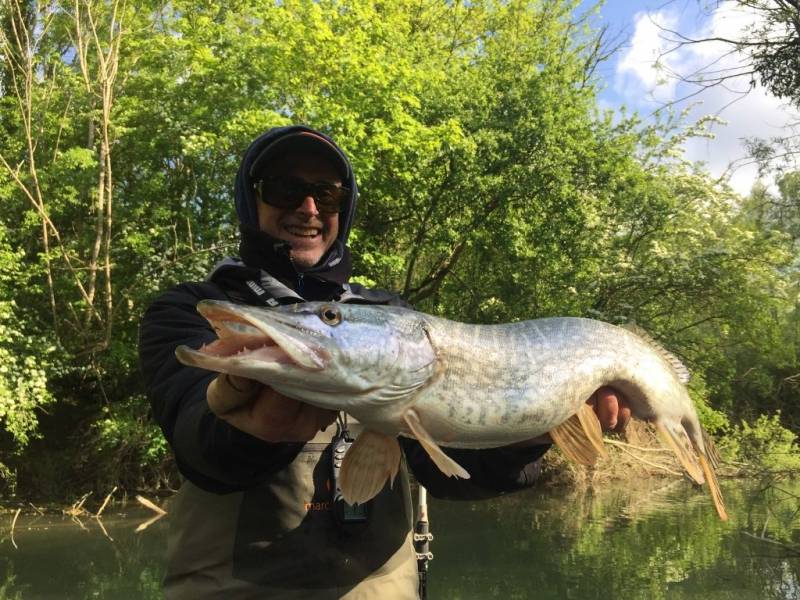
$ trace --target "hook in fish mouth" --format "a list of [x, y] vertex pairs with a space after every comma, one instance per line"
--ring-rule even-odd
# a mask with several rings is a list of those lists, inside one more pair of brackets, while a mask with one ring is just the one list
[[176, 348], [176, 355], [181, 362], [207, 369], [227, 372], [230, 365], [244, 368], [276, 366], [284, 368], [293, 367], [315, 371], [325, 369], [330, 359], [330, 354], [319, 342], [319, 333], [302, 328], [296, 316], [279, 311], [260, 311], [257, 315], [246, 307], [223, 301], [205, 300], [198, 303], [197, 309], [211, 324], [218, 336], [217, 340], [196, 350], [184, 345]]

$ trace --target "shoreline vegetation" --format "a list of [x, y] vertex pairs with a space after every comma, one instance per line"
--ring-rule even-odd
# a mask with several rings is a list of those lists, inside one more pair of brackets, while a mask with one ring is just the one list
[[[0, 496], [14, 511], [42, 498], [71, 504], [91, 492], [82, 506], [95, 513], [108, 493], [151, 496], [178, 487], [170, 450], [149, 412], [137, 359], [138, 322], [153, 297], [181, 281], [203, 281], [215, 262], [238, 251], [231, 186], [241, 153], [257, 134], [272, 126], [301, 122], [331, 134], [353, 159], [361, 194], [350, 244], [358, 283], [395, 290], [421, 311], [464, 322], [499, 323], [553, 316], [584, 316], [617, 324], [634, 323], [682, 360], [692, 373], [689, 392], [729, 468], [746, 473], [800, 470], [800, 171], [795, 163], [769, 163], [771, 156], [796, 157], [796, 137], [748, 141], [764, 170], [762, 181], [744, 196], [683, 154], [686, 144], [713, 135], [714, 114], [692, 122], [669, 106], [648, 118], [602, 107], [603, 68], [616, 49], [596, 11], [575, 0], [532, 2], [376, 2], [365, 0], [203, 2], [29, 1], [0, 2]], [[615, 461], [585, 472], [559, 463], [555, 452], [549, 454], [545, 478], [574, 484], [651, 469], [654, 475], [674, 477], [675, 465], [643, 441], [631, 439], [609, 444]], [[782, 98], [800, 107], [800, 90], [785, 87], [800, 78], [780, 78]], [[756, 56], [755, 73], [768, 68], [769, 53]], [[796, 73], [796, 64], [779, 64], [775, 73]]]
[[[550, 452], [546, 455], [543, 467], [543, 481], [545, 485], [584, 487], [592, 488], [613, 481], [621, 482], [638, 478], [687, 479], [683, 469], [672, 450], [662, 444], [651, 426], [640, 421], [632, 421], [623, 435], [606, 436], [604, 440], [608, 454], [607, 458], [600, 458], [594, 467], [584, 467], [570, 462], [559, 452]], [[781, 477], [793, 478], [800, 476], [800, 467], [790, 445], [788, 454], [775, 461], [767, 455], [746, 457], [731, 456], [728, 443], [723, 439], [718, 441], [722, 454], [717, 473], [719, 479]], [[772, 461], [772, 467], [765, 466]]]
[[[692, 485], [672, 451], [660, 442], [653, 427], [646, 423], [634, 420], [629, 425], [625, 433], [606, 435], [604, 439], [608, 456], [599, 458], [596, 465], [588, 467], [573, 463], [555, 448], [545, 455], [538, 486], [568, 489], [597, 489], [605, 485], [643, 479], [684, 480], [687, 485]], [[108, 506], [126, 506], [131, 503], [136, 503], [154, 512], [153, 523], [165, 515], [169, 500], [178, 491], [179, 477], [175, 472], [171, 485], [154, 489], [123, 490], [115, 486], [107, 494], [98, 494], [92, 489], [74, 500], [51, 498], [44, 502], [22, 496], [16, 498], [0, 497], [0, 514], [14, 514], [14, 521], [19, 514], [62, 515], [76, 519], [89, 518], [99, 519]], [[788, 446], [788, 452], [775, 459], [785, 448], [771, 453], [746, 460], [738, 460], [724, 455], [729, 445], [722, 440], [723, 454], [716, 475], [721, 479], [746, 478], [775, 481], [800, 477], [800, 458]]]

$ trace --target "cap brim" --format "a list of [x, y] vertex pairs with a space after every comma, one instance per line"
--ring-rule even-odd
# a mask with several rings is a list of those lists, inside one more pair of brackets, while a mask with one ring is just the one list
[[340, 175], [343, 181], [347, 181], [349, 177], [349, 163], [341, 151], [333, 144], [323, 137], [312, 132], [302, 131], [284, 136], [267, 145], [252, 162], [249, 173], [251, 177], [255, 179], [265, 171], [269, 165], [277, 159], [285, 156], [290, 153], [306, 153], [319, 155], [330, 161]]

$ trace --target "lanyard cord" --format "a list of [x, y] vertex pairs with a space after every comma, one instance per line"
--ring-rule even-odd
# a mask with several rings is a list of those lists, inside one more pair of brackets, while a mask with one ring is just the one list
[[347, 414], [341, 410], [337, 415], [337, 437], [349, 435], [348, 426]]

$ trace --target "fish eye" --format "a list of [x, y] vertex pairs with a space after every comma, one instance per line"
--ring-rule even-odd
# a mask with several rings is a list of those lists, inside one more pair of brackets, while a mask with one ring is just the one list
[[322, 321], [327, 324], [333, 326], [340, 324], [342, 320], [342, 316], [341, 312], [338, 308], [331, 306], [323, 306], [320, 310], [319, 315]]

